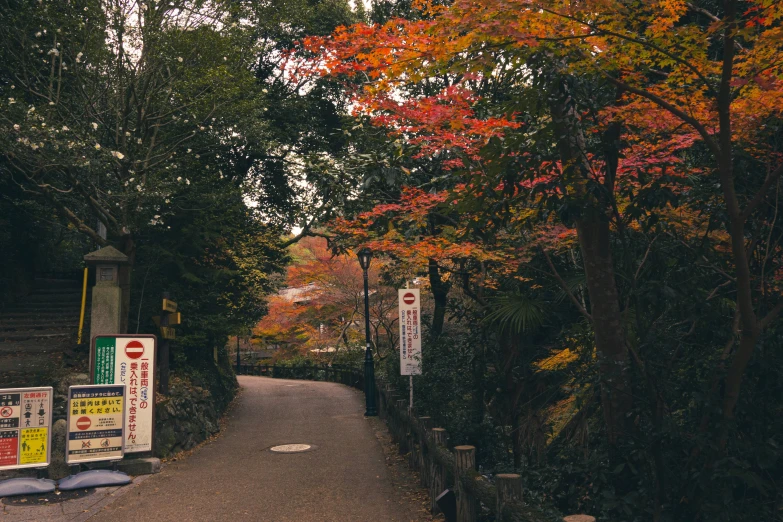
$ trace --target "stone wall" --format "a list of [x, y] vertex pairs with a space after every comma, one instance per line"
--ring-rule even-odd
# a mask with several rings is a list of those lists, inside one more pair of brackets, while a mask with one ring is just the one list
[[196, 385], [189, 381], [174, 378], [170, 384], [170, 395], [156, 404], [156, 439], [155, 456], [165, 458], [184, 450], [189, 450], [220, 431], [220, 419], [228, 406], [236, 391], [236, 381], [223, 382], [216, 390], [214, 384], [210, 387], [213, 391]]

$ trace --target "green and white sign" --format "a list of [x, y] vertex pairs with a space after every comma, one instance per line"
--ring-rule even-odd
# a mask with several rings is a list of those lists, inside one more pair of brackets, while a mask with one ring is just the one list
[[91, 354], [91, 379], [93, 384], [122, 384], [126, 386], [126, 409], [124, 441], [125, 453], [151, 452], [153, 448], [154, 427], [155, 383], [156, 337], [152, 335], [109, 335], [94, 337]]

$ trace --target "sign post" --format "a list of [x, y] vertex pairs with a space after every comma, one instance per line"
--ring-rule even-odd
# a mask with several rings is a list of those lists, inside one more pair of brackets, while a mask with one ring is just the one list
[[152, 452], [154, 444], [155, 408], [155, 379], [157, 340], [154, 335], [106, 335], [93, 338], [91, 357], [91, 382], [96, 385], [126, 385], [127, 389], [125, 394], [127, 415], [124, 426], [124, 453], [135, 453]]
[[421, 375], [421, 336], [420, 291], [416, 289], [399, 289], [398, 294], [400, 337], [400, 367], [401, 375], [411, 376], [410, 397], [410, 408], [413, 408], [413, 398], [412, 375]]

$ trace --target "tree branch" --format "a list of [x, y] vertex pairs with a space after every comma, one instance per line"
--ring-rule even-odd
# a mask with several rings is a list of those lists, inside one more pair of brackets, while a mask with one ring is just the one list
[[566, 293], [572, 302], [577, 308], [588, 320], [592, 321], [592, 317], [572, 293], [556, 269], [548, 253], [542, 248], [541, 250], [554, 276], [562, 288]]

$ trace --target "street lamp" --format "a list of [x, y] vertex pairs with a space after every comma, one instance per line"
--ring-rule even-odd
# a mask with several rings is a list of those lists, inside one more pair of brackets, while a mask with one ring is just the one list
[[368, 248], [364, 247], [357, 253], [360, 265], [363, 271], [364, 290], [365, 326], [366, 336], [365, 369], [365, 381], [364, 385], [366, 404], [366, 409], [365, 416], [377, 416], [375, 397], [375, 382], [373, 357], [371, 349], [370, 321], [369, 302], [368, 271], [372, 257], [372, 251]]

